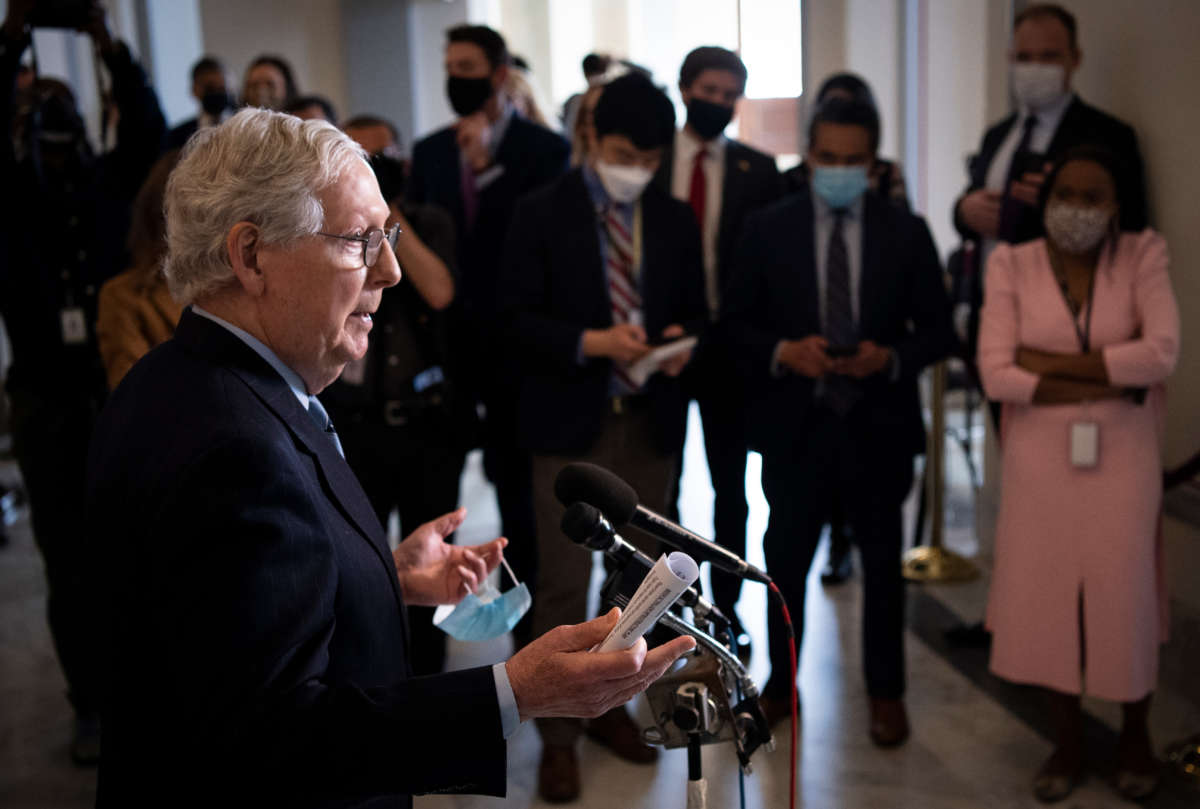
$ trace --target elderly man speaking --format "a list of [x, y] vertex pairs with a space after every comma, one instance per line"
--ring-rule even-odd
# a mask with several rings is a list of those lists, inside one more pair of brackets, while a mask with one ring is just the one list
[[401, 274], [392, 247], [407, 235], [388, 227], [389, 210], [358, 145], [328, 124], [250, 109], [193, 138], [169, 183], [167, 279], [185, 309], [175, 336], [132, 369], [101, 417], [91, 455], [88, 499], [105, 620], [108, 681], [98, 806], [411, 806], [410, 794], [436, 791], [505, 794], [505, 739], [526, 718], [548, 716], [596, 716], [640, 692], [695, 643], [682, 637], [648, 652], [643, 642], [623, 653], [588, 653], [616, 622], [615, 612], [582, 625], [557, 627], [502, 664], [430, 677], [409, 676], [405, 604], [456, 603], [499, 563], [505, 539], [466, 549], [443, 541], [462, 522], [461, 510], [422, 526], [389, 554], [383, 530], [341, 453], [336, 434], [315, 395], [366, 351], [372, 311]]

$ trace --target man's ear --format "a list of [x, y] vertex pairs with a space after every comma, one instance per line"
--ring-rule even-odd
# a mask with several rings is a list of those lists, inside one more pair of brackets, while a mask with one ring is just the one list
[[498, 91], [503, 88], [508, 77], [510, 68], [508, 65], [501, 65], [496, 68], [492, 75], [492, 86], [494, 91]]
[[259, 265], [260, 232], [258, 226], [252, 223], [243, 221], [234, 225], [227, 234], [226, 245], [227, 253], [233, 273], [241, 287], [253, 297], [260, 297], [265, 290], [265, 277]]

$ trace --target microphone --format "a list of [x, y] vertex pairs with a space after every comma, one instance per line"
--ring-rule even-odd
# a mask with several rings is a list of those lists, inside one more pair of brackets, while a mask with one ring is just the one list
[[753, 581], [770, 585], [771, 579], [766, 573], [742, 560], [737, 555], [640, 505], [636, 491], [623, 480], [604, 468], [593, 464], [579, 462], [565, 465], [555, 480], [555, 496], [565, 507], [580, 502], [595, 506], [616, 526], [621, 527], [630, 524], [691, 555], [698, 561], [708, 561], [716, 568]]
[[[564, 534], [572, 541], [591, 549], [601, 551], [617, 560], [618, 564], [635, 566], [643, 579], [654, 565], [654, 560], [617, 535], [612, 526], [596, 507], [582, 502], [577, 502], [569, 507], [563, 515], [560, 526]], [[730, 621], [717, 607], [700, 595], [693, 585], [682, 591], [678, 601], [692, 608], [699, 620], [713, 623], [724, 629], [730, 629]]]

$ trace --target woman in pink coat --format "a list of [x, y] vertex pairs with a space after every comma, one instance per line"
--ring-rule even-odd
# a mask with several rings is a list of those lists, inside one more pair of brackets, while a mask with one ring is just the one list
[[1001, 500], [987, 623], [993, 634], [991, 669], [1002, 678], [1043, 688], [1056, 726], [1056, 749], [1035, 777], [1034, 794], [1044, 801], [1066, 798], [1083, 772], [1081, 693], [1123, 703], [1124, 723], [1117, 752], [1117, 788], [1129, 798], [1144, 797], [1157, 785], [1157, 769], [1147, 727], [1147, 713], [1157, 677], [1158, 647], [1165, 638], [1165, 601], [1159, 533], [1164, 382], [1176, 364], [1179, 342], [1178, 312], [1169, 277], [1166, 243], [1157, 232], [1119, 233], [1120, 167], [1107, 152], [1085, 148], [1062, 159], [1045, 180], [1042, 206], [1047, 238], [995, 249], [988, 262], [979, 341], [979, 366], [988, 397], [1003, 403]]

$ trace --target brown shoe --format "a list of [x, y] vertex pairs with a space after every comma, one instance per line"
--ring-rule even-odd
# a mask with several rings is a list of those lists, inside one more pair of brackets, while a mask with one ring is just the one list
[[762, 696], [759, 700], [769, 729], [774, 728], [777, 724], [790, 720], [791, 714], [790, 699], [785, 697]]
[[870, 738], [879, 747], [895, 747], [905, 742], [909, 735], [910, 729], [906, 711], [903, 701], [899, 699], [884, 699], [871, 697], [870, 702]]
[[580, 777], [578, 761], [574, 746], [548, 745], [543, 747], [539, 771], [539, 795], [548, 803], [563, 803], [576, 800], [580, 794]]
[[1043, 803], [1053, 803], [1063, 800], [1069, 796], [1081, 780], [1082, 770], [1082, 761], [1077, 750], [1073, 752], [1057, 748], [1052, 755], [1045, 761], [1035, 776], [1033, 784], [1033, 793], [1036, 799]]
[[658, 750], [644, 743], [636, 726], [624, 706], [619, 706], [590, 721], [587, 727], [587, 735], [596, 742], [607, 747], [623, 759], [637, 764], [651, 764], [658, 760]]

